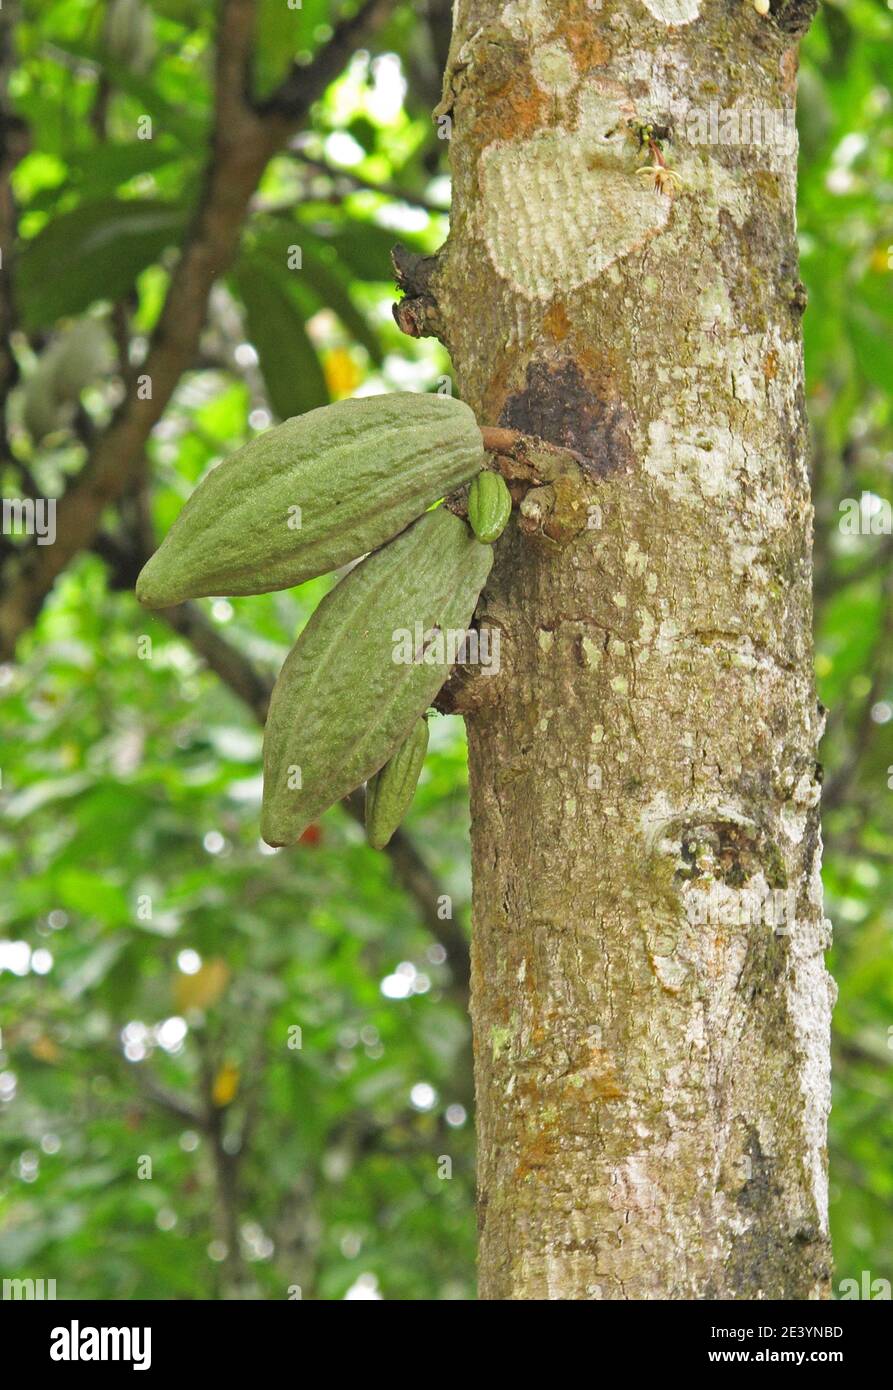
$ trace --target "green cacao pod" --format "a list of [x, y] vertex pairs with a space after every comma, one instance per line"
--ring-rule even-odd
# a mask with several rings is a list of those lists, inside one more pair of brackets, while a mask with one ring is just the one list
[[111, 371], [114, 361], [110, 336], [104, 322], [91, 318], [84, 318], [74, 323], [68, 330], [56, 337], [40, 358], [35, 369], [25, 382], [23, 416], [25, 424], [36, 443], [70, 421], [82, 390]]
[[477, 475], [470, 486], [468, 498], [468, 519], [478, 539], [488, 543], [495, 541], [502, 533], [511, 513], [512, 501], [510, 492], [502, 476], [494, 471], [484, 471]]
[[107, 9], [103, 29], [103, 41], [109, 55], [136, 74], [147, 71], [155, 52], [154, 29], [151, 10], [139, 0], [112, 0]]
[[457, 644], [468, 625], [492, 564], [492, 549], [477, 542], [464, 522], [442, 507], [422, 516], [396, 539], [355, 566], [319, 604], [285, 662], [272, 693], [264, 740], [264, 786], [261, 834], [270, 845], [294, 843], [325, 810], [374, 775], [385, 764], [433, 700], [458, 656]]
[[35, 444], [39, 444], [43, 439], [65, 423], [68, 413], [64, 402], [60, 402], [55, 394], [52, 363], [47, 361], [45, 355], [38, 363], [35, 369], [26, 379], [23, 394], [23, 421]]
[[105, 323], [94, 318], [84, 318], [75, 323], [53, 346], [53, 380], [57, 399], [76, 402], [84, 388], [110, 373], [114, 364], [112, 341]]
[[365, 823], [368, 841], [375, 849], [383, 849], [403, 820], [412, 802], [427, 750], [429, 733], [427, 719], [417, 720], [410, 733], [390, 759], [366, 784]]
[[483, 462], [483, 443], [471, 409], [461, 401], [439, 395], [405, 392], [338, 402], [291, 419], [257, 437], [211, 471], [195, 491], [161, 545], [140, 574], [136, 591], [141, 602], [153, 609], [201, 596], [255, 594], [290, 587], [331, 571], [388, 542], [437, 500], [471, 478]]

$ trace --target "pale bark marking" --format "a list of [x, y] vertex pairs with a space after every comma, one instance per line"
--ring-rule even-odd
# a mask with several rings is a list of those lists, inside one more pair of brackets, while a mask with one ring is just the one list
[[630, 107], [591, 87], [581, 93], [577, 127], [543, 130], [516, 140], [494, 141], [482, 152], [481, 169], [483, 232], [495, 269], [528, 299], [548, 300], [560, 289], [566, 291], [580, 287], [662, 230], [669, 221], [672, 203], [636, 178], [636, 146], [629, 127]]
[[676, 26], [687, 25], [700, 15], [700, 0], [644, 0], [646, 7], [653, 16], [668, 26]]

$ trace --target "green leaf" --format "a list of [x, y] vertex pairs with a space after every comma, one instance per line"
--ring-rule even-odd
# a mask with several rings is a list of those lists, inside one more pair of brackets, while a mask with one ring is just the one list
[[293, 299], [285, 272], [278, 272], [264, 260], [245, 257], [232, 273], [234, 282], [245, 309], [247, 333], [258, 353], [261, 370], [273, 411], [283, 420], [329, 402], [329, 394], [321, 365]]
[[312, 229], [322, 242], [332, 247], [353, 278], [369, 281], [391, 282], [394, 277], [391, 256], [392, 249], [399, 242], [411, 249], [422, 250], [418, 239], [405, 233], [399, 233], [369, 222], [352, 219], [328, 232], [316, 227]]
[[74, 58], [99, 67], [114, 89], [132, 98], [153, 120], [155, 136], [171, 134], [187, 149], [193, 150], [205, 142], [211, 125], [208, 114], [197, 116], [193, 110], [185, 111], [167, 101], [159, 92], [157, 82], [148, 76], [142, 77], [101, 49], [71, 39], [56, 45], [60, 52], [68, 53]]
[[65, 975], [62, 984], [62, 991], [66, 999], [70, 1001], [76, 1000], [103, 980], [114, 965], [125, 948], [126, 942], [122, 936], [116, 936], [102, 941], [96, 946], [81, 960], [77, 966]]
[[345, 329], [355, 341], [365, 348], [376, 365], [382, 365], [384, 356], [380, 339], [360, 309], [354, 304], [347, 285], [337, 272], [332, 270], [308, 251], [305, 257], [308, 279], [319, 292], [323, 301], [337, 315]]
[[110, 926], [128, 923], [131, 915], [126, 897], [120, 888], [101, 875], [78, 869], [67, 869], [57, 875], [56, 887], [61, 905], [86, 917], [95, 918]]
[[[121, 143], [96, 146], [80, 151], [67, 160], [71, 177], [80, 192], [82, 184], [93, 200], [103, 196], [112, 196], [119, 185], [177, 160], [184, 161], [184, 153], [179, 144], [159, 138], [150, 142], [138, 140]], [[64, 185], [57, 192], [63, 192]]]
[[288, 0], [260, 0], [257, 23], [254, 59], [254, 88], [256, 96], [267, 97], [285, 78], [297, 53], [316, 49], [315, 31], [330, 20], [330, 0], [302, 0], [300, 7], [289, 5]]
[[53, 219], [34, 239], [23, 244], [17, 256], [16, 277], [18, 301], [28, 327], [46, 326], [60, 317], [79, 315], [98, 299], [121, 299], [132, 287], [139, 273], [158, 259], [167, 248], [180, 242], [191, 214], [187, 208], [157, 201], [112, 199], [86, 203]]
[[[324, 257], [325, 245], [316, 238], [302, 234], [300, 243], [303, 257], [303, 269], [298, 280], [293, 274], [288, 278], [288, 287], [306, 300], [307, 296], [317, 299], [321, 307], [328, 307], [337, 315], [348, 334], [367, 350], [372, 360], [379, 366], [383, 360], [382, 346], [378, 336], [363, 313], [351, 298], [348, 281], [334, 256], [331, 265]], [[271, 266], [273, 274], [281, 274], [276, 256], [280, 251], [279, 238], [274, 236], [273, 241], [259, 240], [257, 250]]]

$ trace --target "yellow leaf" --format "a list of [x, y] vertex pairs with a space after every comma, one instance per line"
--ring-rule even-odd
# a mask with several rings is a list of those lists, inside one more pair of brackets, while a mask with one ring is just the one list
[[323, 364], [325, 378], [331, 394], [336, 398], [349, 396], [361, 382], [362, 375], [348, 350], [343, 348], [336, 348], [327, 354]]
[[62, 1053], [58, 1045], [49, 1037], [41, 1034], [30, 1046], [31, 1053], [36, 1059], [53, 1065], [60, 1060]]
[[212, 1092], [212, 1098], [214, 1105], [221, 1108], [231, 1103], [237, 1094], [239, 1083], [239, 1068], [232, 1063], [225, 1061], [218, 1071], [213, 1083]]
[[206, 1009], [212, 1006], [222, 995], [229, 981], [230, 971], [223, 958], [213, 957], [202, 963], [198, 971], [192, 974], [178, 974], [174, 984], [174, 997], [178, 1013], [185, 1013], [192, 1009]]

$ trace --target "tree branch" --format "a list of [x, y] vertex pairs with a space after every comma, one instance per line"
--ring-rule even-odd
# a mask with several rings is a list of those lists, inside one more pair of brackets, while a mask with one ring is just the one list
[[143, 1098], [179, 1121], [187, 1123], [206, 1132], [207, 1124], [204, 1113], [200, 1107], [177, 1092], [159, 1082], [142, 1066], [127, 1065], [126, 1074], [134, 1079], [137, 1087]]
[[354, 189], [376, 193], [394, 200], [403, 202], [434, 214], [445, 214], [449, 209], [423, 196], [389, 181], [377, 182], [363, 177], [348, 169], [342, 169], [320, 158], [312, 157], [299, 148], [293, 148], [288, 152], [310, 171], [327, 177], [336, 183], [341, 180]]

